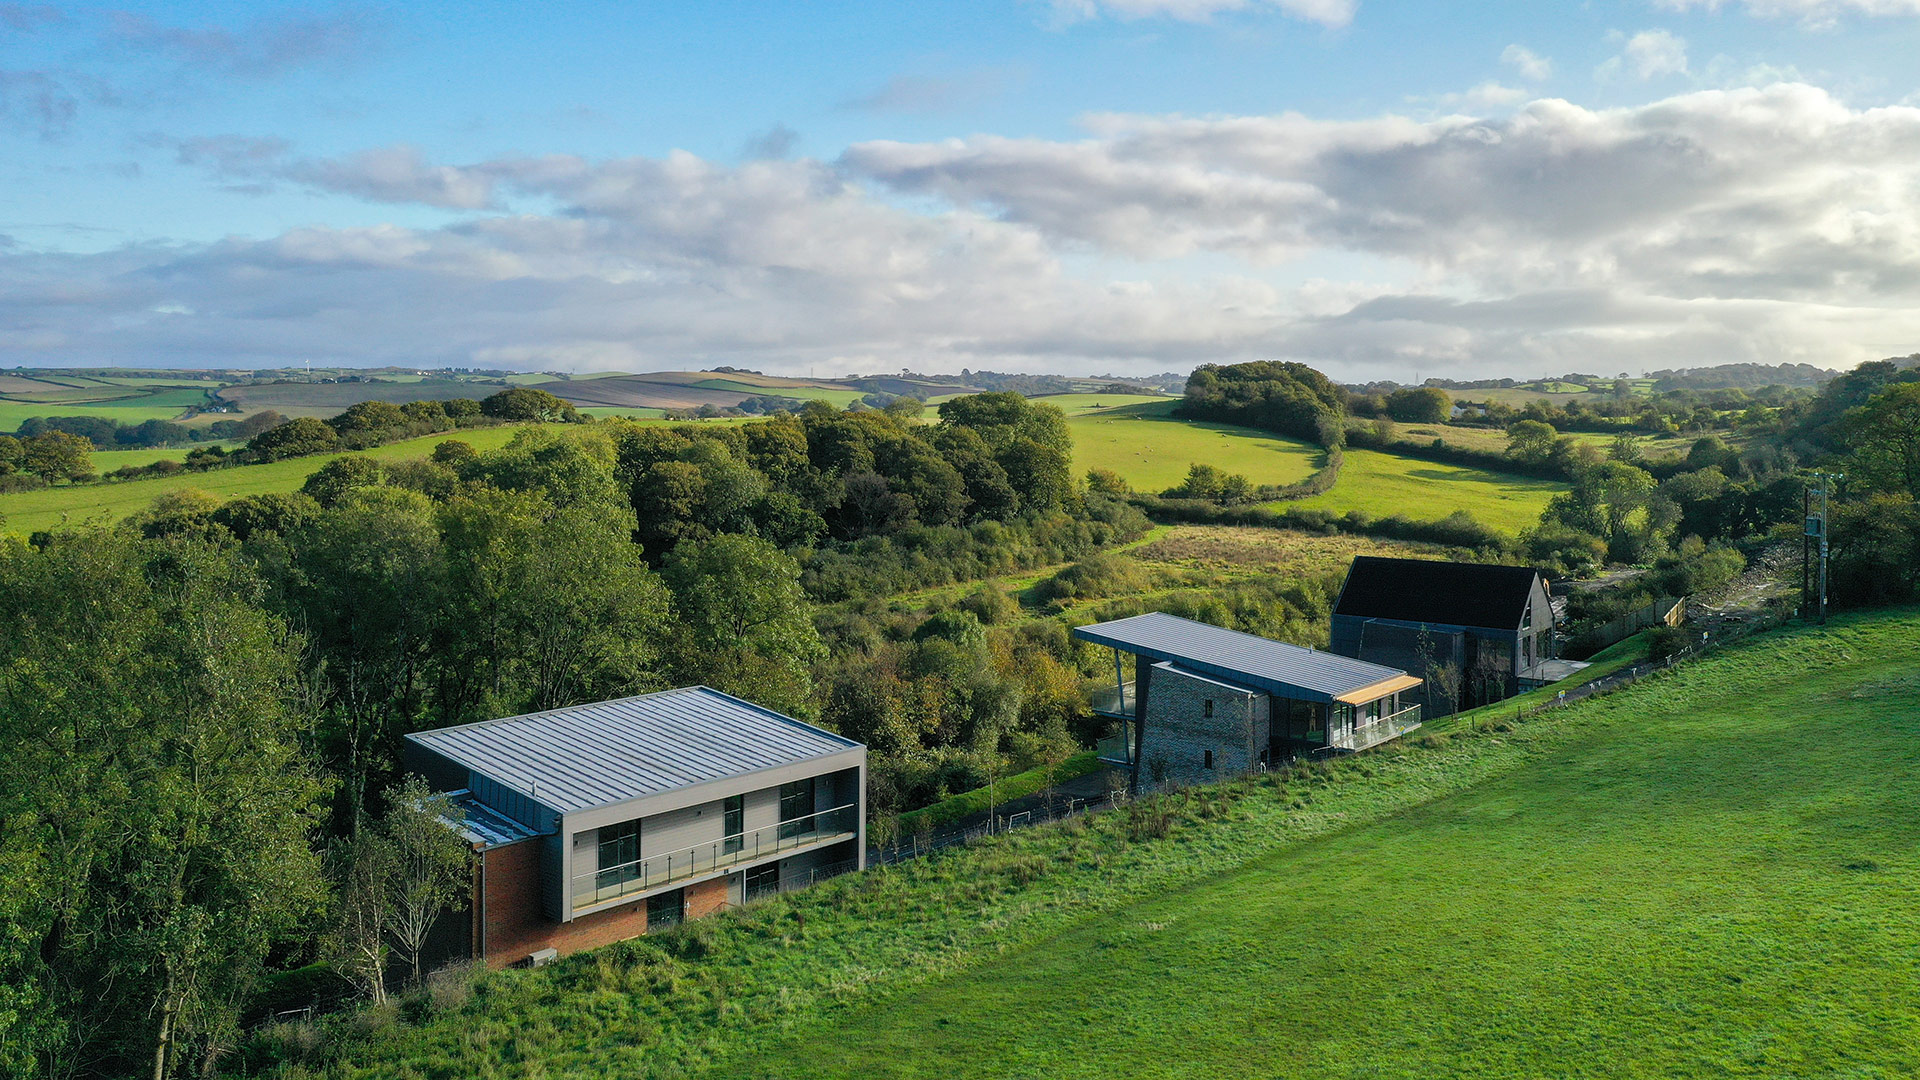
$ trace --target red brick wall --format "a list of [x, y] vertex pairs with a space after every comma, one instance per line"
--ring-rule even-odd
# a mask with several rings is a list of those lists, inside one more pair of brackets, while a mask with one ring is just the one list
[[685, 892], [685, 914], [688, 919], [702, 918], [724, 909], [728, 902], [728, 877], [722, 877], [688, 886]]
[[[646, 933], [646, 902], [642, 900], [561, 923], [550, 920], [541, 908], [539, 868], [540, 852], [538, 841], [530, 840], [482, 852], [485, 898], [485, 960], [491, 968], [502, 968], [524, 960], [537, 949], [553, 947], [562, 955], [610, 944]], [[724, 877], [686, 887], [686, 917], [701, 918], [723, 909], [728, 901], [728, 880]], [[476, 955], [480, 952], [481, 938], [474, 942]], [[481, 917], [476, 904], [476, 928]]]

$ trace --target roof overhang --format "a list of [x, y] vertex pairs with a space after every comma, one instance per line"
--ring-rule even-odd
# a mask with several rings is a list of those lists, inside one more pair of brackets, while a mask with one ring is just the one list
[[1421, 685], [1422, 679], [1409, 675], [1401, 675], [1336, 696], [1333, 700], [1340, 703], [1358, 705], [1373, 701], [1385, 696]]

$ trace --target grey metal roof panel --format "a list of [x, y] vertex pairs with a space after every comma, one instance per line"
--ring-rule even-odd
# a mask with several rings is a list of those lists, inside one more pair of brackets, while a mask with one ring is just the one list
[[470, 790], [449, 793], [452, 804], [459, 814], [458, 820], [451, 820], [447, 823], [454, 827], [471, 843], [483, 849], [493, 848], [532, 838], [541, 834], [522, 823], [481, 802]]
[[692, 687], [411, 734], [406, 738], [559, 812], [572, 813], [860, 748], [860, 744], [774, 711], [703, 686]]
[[1200, 673], [1287, 696], [1328, 699], [1405, 674], [1401, 670], [1276, 641], [1158, 612], [1073, 629], [1073, 637], [1168, 662]]

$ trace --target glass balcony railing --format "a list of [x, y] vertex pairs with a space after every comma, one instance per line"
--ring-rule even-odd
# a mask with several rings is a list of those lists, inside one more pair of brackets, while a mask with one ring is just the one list
[[849, 804], [674, 851], [645, 856], [629, 862], [573, 876], [572, 903], [576, 910], [773, 855], [850, 838], [857, 834], [858, 804]]
[[1112, 717], [1132, 717], [1135, 706], [1135, 684], [1130, 681], [1121, 684], [1100, 686], [1089, 694], [1089, 704], [1092, 713]]
[[1358, 725], [1349, 730], [1336, 729], [1329, 741], [1329, 745], [1335, 748], [1353, 751], [1363, 750], [1400, 736], [1421, 726], [1421, 706], [1415, 705], [1376, 720]]

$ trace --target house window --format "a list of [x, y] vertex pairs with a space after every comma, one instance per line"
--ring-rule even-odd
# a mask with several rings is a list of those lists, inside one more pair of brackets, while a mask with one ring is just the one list
[[1212, 718], [1214, 714], [1214, 703], [1212, 699], [1203, 699], [1203, 718]]
[[791, 838], [815, 831], [815, 778], [810, 778], [780, 785], [780, 820], [779, 835], [781, 839]]
[[744, 798], [741, 794], [724, 799], [723, 847], [724, 853], [731, 854], [741, 851], [744, 843]]
[[1521, 626], [1522, 631], [1531, 629], [1533, 625], [1533, 608], [1530, 601], [1524, 611]]
[[684, 889], [675, 889], [647, 898], [647, 930], [664, 929], [683, 922], [685, 917], [685, 898]]
[[598, 829], [598, 848], [596, 886], [601, 889], [617, 886], [638, 877], [640, 872], [639, 862], [640, 822], [636, 820]]
[[777, 861], [748, 870], [745, 875], [743, 901], [751, 901], [778, 893], [780, 889], [780, 867]]
[[1203, 768], [1209, 770], [1213, 769], [1213, 752], [1210, 748], [1209, 750], [1204, 751]]

